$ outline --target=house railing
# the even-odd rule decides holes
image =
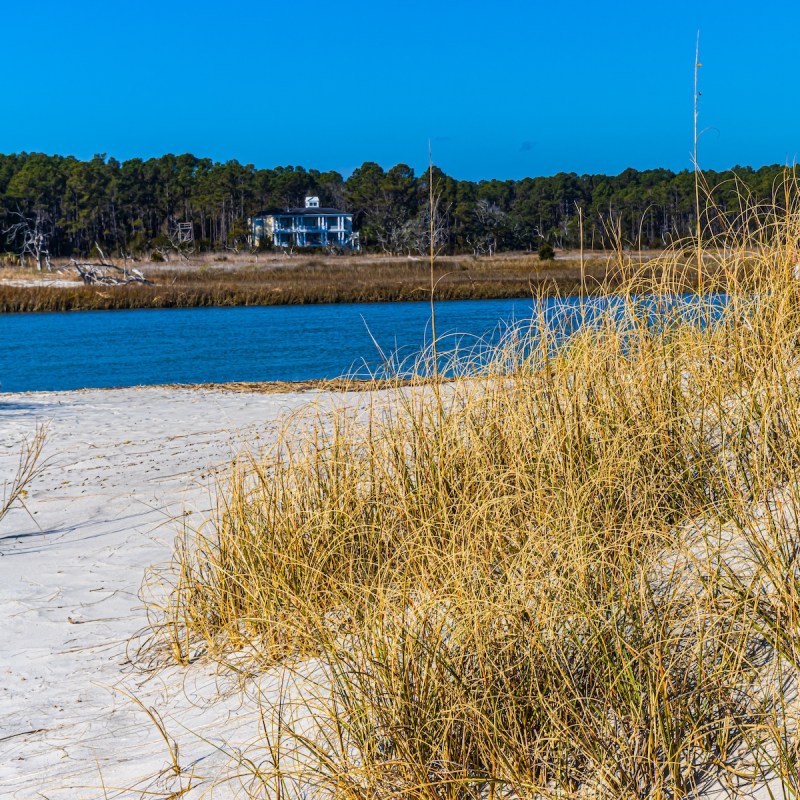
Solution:
[[[346,233],[348,232],[347,228],[341,226],[337,227],[309,226],[274,226],[274,233],[307,233],[332,232],[337,233],[342,232]]]

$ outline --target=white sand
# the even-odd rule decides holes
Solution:
[[[82,281],[69,279],[4,279],[0,281],[0,285],[15,287],[34,287],[63,288],[78,287],[83,285]]]
[[[217,699],[218,680],[208,665],[199,664],[186,670],[173,667],[147,674],[132,666],[126,655],[126,644],[147,622],[138,594],[146,569],[169,560],[180,513],[192,511],[194,521],[210,509],[214,469],[224,469],[241,446],[258,444],[274,436],[278,417],[308,401],[314,394],[237,394],[218,391],[152,388],[97,391],[0,395],[0,484],[15,475],[22,439],[32,436],[38,421],[50,421],[45,453],[50,463],[25,499],[27,510],[16,508],[0,524],[0,796],[4,798],[88,798],[141,797],[146,790],[162,797],[185,788],[191,773],[193,788],[182,797],[230,797],[242,782],[236,780],[211,788],[231,767],[231,758],[221,750],[257,736],[253,714],[242,708],[238,692]],[[170,737],[178,740],[183,777],[171,775],[169,751],[154,722],[129,694],[160,713]]]

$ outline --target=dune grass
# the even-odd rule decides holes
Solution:
[[[492,359],[460,364],[457,376],[432,387],[429,381],[318,408],[291,422],[272,452],[238,460],[220,493],[217,516],[180,536],[172,569],[153,578],[150,611],[156,642],[184,664],[202,647],[223,660],[235,654],[266,666],[280,663],[322,675],[279,726],[280,748],[265,723],[264,761],[254,772],[253,796],[307,795],[365,800],[381,798],[687,798],[716,788],[728,796],[750,797],[767,782],[776,796],[797,797],[797,679],[800,662],[800,282],[793,277],[800,230],[800,209],[796,203],[759,224],[738,224],[705,249],[707,295],[676,303],[691,263],[680,250],[665,254],[644,274],[620,256],[623,292],[587,299],[576,331],[544,312],[498,347]]]

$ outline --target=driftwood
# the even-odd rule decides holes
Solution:
[[[108,262],[100,247],[96,245],[101,257],[101,262],[81,262],[71,259],[71,263],[80,276],[84,284],[91,285],[125,285],[135,283],[152,285],[152,281],[147,280],[139,270],[120,267]],[[121,278],[108,273],[113,270],[121,274]]]
[[[85,284],[90,285],[124,285],[135,283],[152,285],[152,281],[146,279],[140,271],[135,269],[124,269],[115,265],[99,263],[77,262],[73,258],[71,262]],[[121,277],[108,274],[109,269],[121,273]]]

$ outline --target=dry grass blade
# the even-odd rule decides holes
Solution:
[[[3,485],[3,497],[0,506],[0,520],[2,520],[17,502],[24,507],[24,498],[30,485],[47,467],[47,462],[41,459],[47,435],[47,423],[42,423],[37,426],[33,437],[29,440],[25,440],[21,449],[17,471],[10,482]]]

